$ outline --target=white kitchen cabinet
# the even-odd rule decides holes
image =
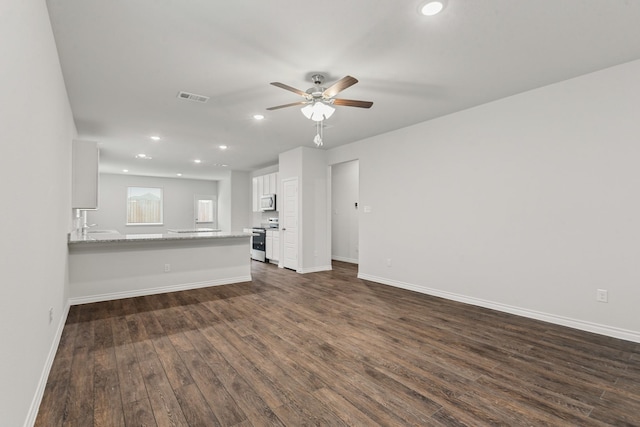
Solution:
[[[274,231],[273,232],[272,258],[270,258],[274,261],[279,261],[280,257],[280,235],[278,230]]]
[[[252,202],[253,212],[260,212],[260,200],[261,196],[266,195],[276,194],[276,207],[277,205],[278,183],[278,172],[265,175],[257,176],[252,179]]]
[[[258,194],[261,196],[265,194],[264,176],[259,176],[257,177],[258,189]]]
[[[269,190],[270,190],[268,194],[277,194],[277,173],[272,173],[268,175],[267,175],[269,183]]]
[[[277,193],[277,173],[273,173],[257,177],[258,183],[259,191],[261,195],[269,195]]]
[[[280,238],[278,230],[266,230],[266,242],[265,246],[266,254],[266,258],[272,261],[279,261],[280,245]]]
[[[98,183],[99,151],[97,142],[91,141],[74,140],[72,143],[72,208],[79,209],[98,209]]]
[[[271,259],[273,256],[273,232],[269,230],[266,231],[265,244],[265,255],[267,259]]]

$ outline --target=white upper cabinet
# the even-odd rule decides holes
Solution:
[[[265,179],[269,181],[269,191],[265,194],[277,194],[277,173],[272,173],[270,174],[265,176]]]
[[[259,176],[252,178],[253,212],[260,212],[260,197],[264,195],[276,194],[276,209],[278,205],[278,173],[277,172]]]
[[[99,150],[96,142],[90,141],[74,140],[72,144],[72,208],[79,209],[98,209],[98,182]]]

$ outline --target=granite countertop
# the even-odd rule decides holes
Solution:
[[[123,242],[158,241],[184,240],[207,239],[236,238],[247,237],[251,237],[253,233],[241,232],[231,232],[215,231],[213,232],[174,233],[166,234],[120,234],[100,233],[84,235],[75,232],[69,233],[68,240],[68,244],[104,243]]]
[[[167,231],[170,233],[191,233],[214,232],[218,232],[222,231],[220,229],[206,228],[199,228],[193,229],[195,228],[191,228],[189,229],[168,229]]]

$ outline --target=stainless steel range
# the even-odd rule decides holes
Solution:
[[[253,227],[252,230],[253,235],[252,240],[251,258],[262,262],[266,262],[266,232],[265,228],[257,227]]]

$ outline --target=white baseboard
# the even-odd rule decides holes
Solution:
[[[68,315],[70,307],[70,303],[67,303],[60,318],[57,328],[55,332],[54,339],[51,346],[40,377],[36,391],[29,409],[27,419],[25,420],[24,427],[32,427],[35,423],[51,369],[54,361]]]
[[[325,271],[329,271],[333,270],[331,265],[326,265],[324,266],[320,266],[309,268],[301,268],[297,270],[297,272],[302,274],[318,272]]]
[[[607,336],[624,340],[640,343],[640,332],[623,329],[565,317],[547,313],[522,308],[467,296],[434,289],[417,285],[359,273],[357,278],[396,287],[455,301],[491,309],[533,319],[539,320],[563,326]]]
[[[333,260],[350,263],[357,264],[359,263],[359,260],[356,258],[350,258],[338,256],[332,256],[332,260]]]
[[[127,298],[173,292],[214,286],[218,286],[252,281],[251,275],[243,276],[227,278],[209,281],[197,282],[145,289],[141,289],[132,291],[119,292],[71,298],[69,300],[70,305],[75,305]]]

